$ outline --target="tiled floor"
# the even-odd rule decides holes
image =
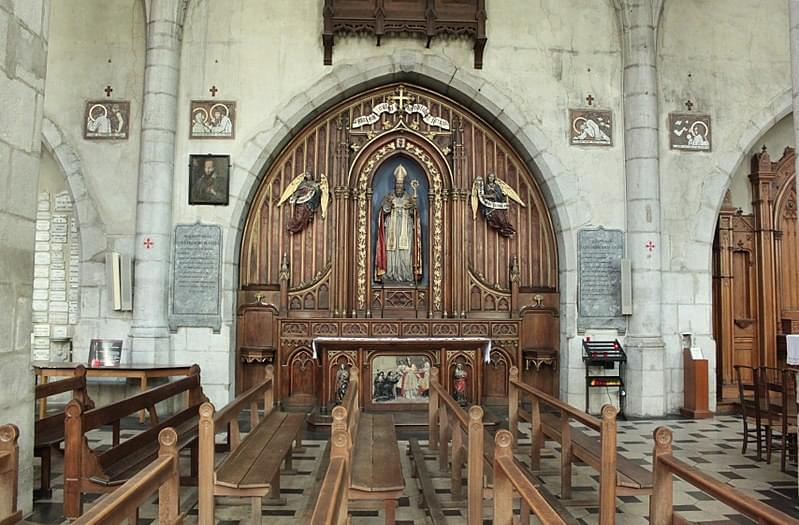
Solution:
[[[689,463],[698,465],[712,476],[798,518],[799,508],[795,466],[791,466],[787,475],[779,471],[779,457],[769,465],[756,459],[752,449],[743,457],[740,452],[741,426],[739,418],[732,416],[722,416],[714,419],[697,421],[685,420],[619,422],[619,450],[629,459],[651,469],[652,433],[657,426],[666,425],[674,431],[674,454]],[[286,506],[263,507],[263,524],[297,525],[308,523],[319,484],[317,480],[326,443],[323,439],[305,440],[305,450],[294,455],[296,473],[284,475],[281,480]],[[748,523],[733,511],[677,479],[675,483],[674,504],[686,519],[697,521],[731,520],[735,522]],[[597,522],[596,491],[599,476],[591,467],[579,465],[574,468],[573,495],[581,504],[568,506],[568,510],[579,523],[592,524]],[[407,525],[427,522],[417,481],[411,477],[412,470],[407,441],[401,441],[403,468],[406,478],[406,495],[401,499],[397,514],[397,524]],[[30,523],[51,524],[62,523],[61,504],[63,493],[62,465],[59,457],[54,459],[54,488],[52,499],[36,501],[33,515],[28,518]],[[647,524],[648,498],[625,496],[617,499],[617,524]],[[222,525],[247,525],[249,521],[249,502],[244,500],[238,506],[235,499],[224,498],[218,500],[216,517]],[[464,506],[452,501],[446,478],[433,478],[433,485],[450,524],[466,524]],[[547,443],[548,452],[542,461],[542,473],[535,477],[553,494],[559,494],[558,449],[554,443]],[[353,514],[353,524],[383,524],[382,510],[355,510]],[[146,525],[152,522],[157,510],[154,505],[146,505],[141,511],[139,525]],[[109,433],[95,432],[89,437],[93,447],[110,441]],[[122,437],[133,435],[140,427],[132,420],[124,428]],[[436,471],[437,459],[431,454],[426,454],[425,459],[431,473]],[[186,488],[184,498],[196,499],[194,488]],[[490,523],[491,510],[487,501],[484,513],[486,523]],[[188,523],[196,523],[196,508],[189,517]],[[92,495],[85,498],[88,507],[97,497]],[[420,440],[422,447],[426,451],[426,441]],[[519,455],[520,461],[527,462],[528,458]],[[529,440],[521,439],[520,443],[523,447]]]

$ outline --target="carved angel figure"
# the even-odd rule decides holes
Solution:
[[[507,214],[509,207],[508,199],[512,200],[524,208],[526,206],[516,191],[503,181],[497,178],[495,174],[490,173],[484,183],[482,176],[477,176],[473,184],[471,198],[471,204],[474,220],[477,216],[478,208],[486,220],[489,226],[497,230],[499,234],[505,237],[512,237],[516,232],[514,226],[508,221]]]
[[[287,200],[293,207],[293,216],[287,221],[286,230],[293,235],[301,232],[312,222],[317,209],[321,207],[321,216],[323,220],[326,218],[329,201],[329,188],[328,181],[325,175],[321,173],[319,182],[315,181],[310,173],[306,172],[295,177],[284,190],[277,205],[280,208]]]

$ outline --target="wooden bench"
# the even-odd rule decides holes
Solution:
[[[493,519],[493,525],[512,525],[516,523],[529,523],[529,517],[530,513],[534,514],[543,525],[567,525],[558,513],[544,498],[525,474],[522,468],[514,457],[512,449],[513,443],[513,436],[509,431],[499,430],[495,437],[493,465],[493,506],[494,510]],[[514,519],[513,510],[514,493],[519,495],[521,503],[521,521]]]
[[[349,483],[351,468],[352,442],[345,423],[347,416],[346,409],[336,406],[333,411],[334,419],[330,441],[330,459],[317,499],[310,521],[311,525],[345,525],[349,523],[348,511],[349,489]]]
[[[35,424],[34,441],[34,456],[41,458],[40,490],[36,491],[38,497],[49,497],[51,493],[51,462],[53,449],[59,447],[65,436],[64,429],[65,412],[62,410],[52,414],[48,414],[42,408],[48,406],[44,403],[39,403],[40,410],[39,417]],[[74,376],[54,382],[37,385],[35,391],[35,397],[37,401],[45,400],[49,397],[72,391],[72,399],[77,399],[87,408],[94,408],[94,404],[88,395],[86,379],[86,368],[79,364],[74,370]],[[118,444],[119,434],[118,424],[114,429],[114,444]]]
[[[157,458],[112,493],[101,498],[84,514],[72,523],[75,525],[116,525],[126,521],[135,525],[139,507],[150,499],[154,493],[158,492],[158,523],[166,525],[180,525],[183,521],[183,517],[180,513],[180,487],[178,435],[174,428],[162,429],[158,436],[159,450]]]
[[[523,418],[531,424],[531,469],[540,470],[540,456],[545,437],[561,444],[561,499],[571,499],[572,465],[576,457],[599,472],[599,523],[605,525],[615,523],[616,495],[650,495],[652,491],[652,473],[619,454],[616,449],[617,431],[616,417],[618,410],[611,405],[602,406],[601,420],[591,416],[541,391],[520,382],[518,368],[512,367],[510,373],[509,400],[509,428],[515,439],[518,435],[519,420]],[[571,419],[599,433],[599,437],[593,437],[570,425]],[[527,415],[520,408],[520,403],[526,395],[530,397],[531,409]],[[541,411],[542,404],[556,411],[559,415]]]
[[[653,432],[654,442],[653,460],[654,488],[650,501],[650,525],[661,525],[685,524],[689,522],[673,510],[673,476],[677,476],[686,482],[761,525],[799,525],[799,521],[780,511],[724,483],[713,478],[672,455],[672,431],[664,426],[658,428]]]
[[[0,425],[0,525],[13,525],[22,520],[22,512],[17,510],[17,498],[19,465],[18,464],[18,447],[19,429],[12,424]]]
[[[143,392],[126,399],[101,407],[87,410],[79,400],[75,399],[66,406],[64,468],[64,515],[68,518],[76,518],[82,514],[82,492],[100,493],[111,492],[127,481],[156,457],[159,451],[158,433],[166,427],[173,427],[178,435],[177,450],[190,447],[192,452],[192,476],[196,473],[197,457],[198,411],[201,403],[206,400],[201,387],[199,366],[193,365],[191,376]],[[129,439],[102,451],[92,450],[85,433],[106,426],[116,426],[120,420],[146,409],[150,413],[151,427]],[[188,397],[187,407],[160,423],[155,408],[156,404],[184,396]]]
[[[362,394],[359,380],[360,376],[358,369],[353,367],[350,371],[350,381],[341,405],[332,410],[333,422],[331,429],[331,441],[336,430],[345,431],[351,444],[349,476],[347,499],[352,502],[362,502],[368,506],[375,501],[383,501],[386,525],[393,525],[396,520],[396,510],[399,498],[404,494],[405,484],[393,416],[388,414],[366,414],[360,411],[360,398]]]
[[[449,470],[451,481],[451,492],[454,500],[463,499],[462,490],[463,481],[462,474],[463,463],[467,463],[467,520],[469,524],[482,524],[482,513],[484,478],[486,461],[490,471],[493,453],[490,444],[487,450],[483,422],[484,410],[478,406],[472,406],[467,413],[441,385],[437,368],[432,368],[430,376],[430,393],[428,418],[429,430],[429,449],[438,452],[439,468],[443,473]],[[452,442],[450,459],[449,445]]]
[[[263,498],[269,494],[275,503],[280,499],[280,467],[285,459],[286,470],[291,470],[292,442],[300,448],[305,421],[305,414],[280,412],[274,408],[273,367],[268,365],[265,380],[247,390],[217,413],[210,402],[203,403],[199,410],[200,423],[199,440],[199,525],[214,525],[215,496],[251,497],[251,524],[261,524]],[[215,465],[215,435],[230,428],[230,452],[219,464]],[[243,409],[249,409],[251,430],[242,441],[240,434],[238,416]],[[261,400],[264,405],[264,417],[259,418],[258,405]]]

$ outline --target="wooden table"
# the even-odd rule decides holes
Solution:
[[[138,378],[140,382],[140,391],[147,391],[149,378],[161,378],[177,376],[189,376],[192,365],[169,365],[147,364],[137,364],[135,365],[122,365],[114,367],[86,367],[86,377]],[[34,361],[32,365],[36,375],[38,384],[46,384],[50,377],[68,377],[73,375],[73,369],[82,363],[66,362]],[[40,419],[46,415],[47,405],[47,398],[42,398],[39,402],[39,415]],[[140,422],[144,422],[146,411],[142,411],[139,416]]]

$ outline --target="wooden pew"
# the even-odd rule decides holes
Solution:
[[[347,494],[348,501],[369,503],[376,501],[383,501],[386,525],[393,525],[396,520],[396,510],[399,498],[403,495],[405,486],[393,416],[388,414],[366,414],[361,412],[360,405],[361,388],[359,380],[360,376],[358,369],[353,367],[350,371],[350,380],[347,391],[341,405],[332,410],[333,422],[330,433],[340,430],[346,431],[351,446],[350,457],[349,480]],[[331,459],[333,445],[331,440]]]
[[[158,492],[158,523],[166,525],[179,525],[184,521],[179,509],[180,486],[178,436],[176,430],[170,427],[162,430],[158,436],[159,450],[157,459],[151,463],[127,481],[114,492],[99,499],[90,510],[74,521],[72,525],[116,525],[126,521],[135,525],[139,507],[150,499],[154,493]]]
[[[346,409],[339,407],[334,407],[334,420],[330,442],[330,460],[317,500],[311,519],[311,525],[346,525],[349,521],[348,515],[349,483],[351,467],[352,442],[344,422],[347,418]]]
[[[591,466],[599,472],[599,524],[606,525],[615,523],[616,495],[649,495],[652,491],[652,473],[617,453],[616,445],[617,432],[616,417],[618,410],[611,405],[602,406],[601,420],[591,416],[539,390],[520,382],[518,368],[512,367],[510,373],[509,400],[509,429],[517,439],[519,419],[523,418],[531,423],[531,469],[537,471],[540,467],[540,453],[546,438],[559,442],[561,446],[561,499],[571,499],[572,464],[576,458]],[[571,419],[600,433],[599,438],[593,437],[570,425]],[[531,410],[527,415],[520,410],[520,403],[525,395],[530,397]],[[541,410],[542,404],[560,413],[559,416]]]
[[[533,513],[543,525],[567,525],[557,512],[544,498],[525,474],[522,468],[514,457],[512,449],[513,437],[509,431],[499,430],[495,437],[495,442],[493,464],[493,504],[494,510],[493,521],[494,525],[512,525],[516,523],[529,524],[529,513]],[[514,520],[513,511],[513,505],[514,493],[519,495],[522,508],[521,514],[524,518],[520,521]]]
[[[173,427],[178,435],[177,450],[190,446],[192,450],[192,475],[196,470],[196,451],[200,404],[206,400],[201,387],[199,366],[193,365],[190,376],[143,392],[126,399],[101,407],[87,410],[79,400],[75,399],[66,406],[64,468],[64,515],[68,518],[76,518],[82,514],[81,494],[85,492],[102,493],[113,491],[132,477],[154,459],[159,453],[158,433],[166,427]],[[86,437],[88,431],[102,427],[117,425],[120,420],[145,409],[149,411],[152,424],[150,428],[123,442],[119,443],[104,451],[92,450]],[[160,423],[155,408],[156,403],[188,395],[187,407]]]
[[[0,425],[0,525],[13,525],[22,520],[22,512],[17,510],[17,493],[19,468],[18,461],[18,447],[19,429],[13,424]]]
[[[462,464],[467,463],[467,520],[470,525],[482,524],[482,511],[485,461],[491,466],[491,458],[485,458],[486,451],[485,447],[486,443],[483,422],[484,411],[480,406],[472,406],[467,413],[442,386],[438,380],[438,369],[432,367],[430,377],[430,394],[428,419],[429,427],[429,449],[438,452],[440,470],[444,472],[450,469],[451,479],[451,492],[454,500],[462,499]],[[452,443],[450,459],[449,444],[451,439]]]
[[[51,494],[51,461],[53,449],[59,447],[64,438],[64,427],[65,414],[63,410],[49,415],[40,411],[47,404],[39,402],[40,410],[39,417],[35,424],[34,441],[34,457],[41,457],[41,481],[37,496],[48,498]],[[37,385],[35,391],[35,397],[36,401],[45,400],[51,396],[72,392],[72,399],[78,399],[86,408],[94,408],[94,404],[87,393],[86,368],[79,364],[74,370],[74,376],[53,382]],[[119,428],[117,423],[114,429],[114,444],[118,444],[119,436]]]
[[[261,524],[263,498],[269,494],[274,501],[280,500],[280,467],[285,459],[286,470],[291,470],[292,442],[300,448],[305,421],[305,414],[279,412],[274,406],[273,366],[268,366],[265,380],[247,390],[218,412],[210,402],[203,403],[199,408],[200,425],[199,436],[199,525],[214,525],[215,496],[251,497],[251,524]],[[230,427],[230,452],[219,464],[215,465],[215,435],[226,430]],[[243,409],[249,409],[250,431],[243,440],[240,435],[238,417]],[[264,405],[264,417],[259,418],[258,405],[261,400]]]
[[[666,427],[660,426],[653,432],[654,442],[653,462],[654,478],[654,490],[650,500],[650,524],[658,525],[687,524],[687,520],[675,512],[673,506],[673,476],[677,476],[707,494],[751,519],[761,525],[799,525],[799,521],[728,485],[713,478],[672,455],[672,431]]]

